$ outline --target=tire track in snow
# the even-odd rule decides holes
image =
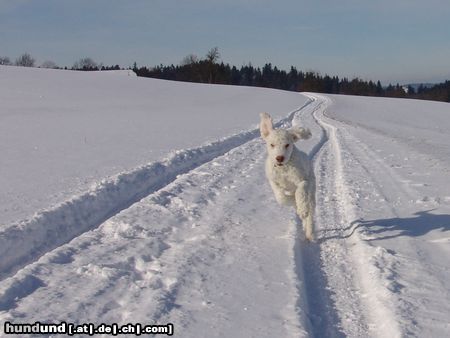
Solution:
[[[282,212],[274,200],[263,173],[265,154],[261,140],[253,140],[179,177],[173,182],[104,223],[96,229],[77,238],[72,242],[49,253],[38,262],[28,265],[13,277],[0,284],[0,288],[9,290],[8,297],[0,306],[5,312],[4,321],[20,317],[24,321],[45,320],[56,317],[51,305],[56,300],[67,305],[57,313],[60,318],[71,318],[80,322],[94,318],[103,322],[173,322],[178,332],[187,337],[221,337],[225,336],[246,337],[251,336],[272,337],[274,333],[288,337],[307,337],[308,333],[304,322],[306,308],[301,301],[305,294],[294,272],[293,246],[296,240],[289,222],[290,214]],[[17,289],[26,289],[26,292],[17,293]],[[74,300],[73,294],[82,295]]]
[[[86,193],[63,203],[51,209],[39,212],[31,219],[22,221],[4,228],[0,231],[0,281],[14,274],[23,267],[37,260],[46,253],[97,227],[108,219],[128,208],[143,198],[173,182],[179,175],[184,174],[254,139],[259,136],[259,129],[253,129],[214,142],[198,148],[177,151],[161,162],[155,162],[103,181]],[[308,101],[301,107],[295,110],[275,125],[279,126],[291,121],[296,112],[309,105],[313,101]]]
[[[342,135],[345,131],[345,127],[340,130],[334,125],[335,121],[325,116],[325,108],[315,113],[316,120],[326,131],[328,139],[318,154],[316,161],[316,169],[319,173],[318,182],[317,225],[321,234],[318,239],[318,253],[311,249],[309,253],[305,252],[304,256],[312,255],[321,266],[320,270],[330,290],[329,296],[335,311],[328,311],[328,324],[331,324],[331,331],[318,331],[320,337],[322,333],[331,336],[371,336],[401,336],[401,332],[389,307],[374,295],[374,291],[378,289],[378,280],[366,277],[371,274],[372,266],[363,258],[367,256],[365,245],[360,237],[357,225],[353,224],[356,219],[355,204],[355,195],[351,188],[351,181],[344,172],[344,163],[357,163],[350,149],[346,149],[341,140]],[[326,299],[327,292],[315,289],[318,293],[322,293]],[[318,310],[327,312],[328,308],[319,306]],[[337,316],[339,320],[333,329],[332,325]],[[319,95],[313,95],[320,99],[329,100]],[[316,284],[309,283],[313,288],[317,288]],[[312,274],[319,274],[312,269]]]
[[[372,324],[370,328],[372,336],[425,336],[431,332],[446,332],[448,320],[445,316],[448,311],[448,302],[445,302],[445,296],[436,296],[437,294],[445,295],[447,288],[441,283],[445,278],[437,279],[428,259],[423,260],[421,241],[403,239],[397,242],[385,227],[385,236],[379,236],[368,227],[366,221],[361,216],[366,216],[376,209],[378,214],[382,214],[384,218],[401,219],[407,209],[413,215],[418,214],[416,203],[422,195],[412,187],[405,184],[405,178],[390,166],[362,140],[353,135],[353,129],[347,127],[346,123],[330,120],[339,129],[339,143],[345,154],[346,159],[345,176],[348,186],[347,200],[351,200],[352,207],[349,211],[355,221],[348,227],[346,232],[351,230],[354,258],[358,264],[360,283],[364,292],[364,299]],[[432,314],[433,325],[429,323],[433,306],[440,307],[439,314]],[[429,287],[417,291],[415,287],[422,284]],[[423,308],[424,303],[433,304],[430,308]],[[352,183],[349,178],[360,179]],[[390,235],[394,241],[389,243]]]
[[[323,234],[329,226],[335,227],[336,223],[345,223],[345,216],[340,205],[335,205],[337,201],[336,192],[338,181],[338,153],[332,140],[329,129],[321,123],[320,117],[330,104],[330,100],[322,96],[305,93],[314,103],[302,112],[298,112],[299,120],[307,121],[309,127],[314,128],[319,135],[309,149],[308,154],[315,163],[315,168],[317,184],[316,230],[318,237],[317,242],[307,243],[298,240],[294,248],[296,259],[298,278],[304,280],[308,311],[308,317],[311,323],[311,336],[316,337],[329,337],[364,336],[367,331],[366,321],[361,314],[361,307],[357,299],[351,300],[347,294],[356,291],[353,278],[354,272],[343,264],[348,263],[346,246],[326,243],[322,240]],[[333,205],[333,207],[325,208],[327,204]],[[301,228],[299,223],[296,228]]]
[[[355,273],[351,267],[345,268],[342,263],[350,263],[346,257],[349,251],[345,244],[339,245],[329,245],[321,240],[322,234],[316,243],[309,243],[303,240],[303,233],[300,220],[297,218],[292,222],[296,239],[294,246],[295,272],[300,285],[299,289],[298,308],[303,310],[306,306],[307,316],[309,320],[309,335],[315,337],[365,336],[368,329],[364,316],[363,318],[359,298],[347,300],[349,293],[357,293],[354,278]],[[317,215],[316,223],[320,231],[331,223],[346,224],[345,214],[341,205],[336,205],[332,208],[323,208],[329,201],[323,201],[330,195],[336,195],[336,189],[335,185],[338,167],[336,155],[338,150],[330,139],[330,131],[320,122],[320,117],[330,104],[330,99],[315,94],[303,93],[311,100],[311,104],[298,111],[293,119],[292,124],[306,126],[312,130],[313,136],[311,140],[302,142],[301,147],[315,163],[315,169],[318,181],[317,195],[318,199]],[[334,203],[339,200],[335,196]]]
[[[320,111],[317,111],[314,116],[316,120],[327,133],[327,142],[318,154],[315,160],[315,166],[318,173],[318,199],[317,220],[318,230],[322,232],[318,240],[318,246],[316,252],[309,250],[308,255],[317,260],[318,266],[322,267],[320,272],[326,281],[329,291],[322,289],[317,291],[329,299],[325,309],[323,303],[318,306],[319,314],[325,313],[328,318],[325,326],[320,320],[315,327],[320,327],[319,336],[343,337],[341,336],[361,337],[367,335],[368,329],[367,320],[361,300],[360,288],[357,281],[354,262],[352,260],[349,245],[345,240],[340,239],[341,229],[346,227],[349,222],[346,206],[346,201],[343,200],[345,183],[343,179],[341,153],[337,141],[335,131],[332,126],[323,122],[322,117],[325,111],[326,107]],[[336,235],[337,239],[323,240],[325,236]],[[313,279],[311,285],[316,288],[325,285],[315,284]]]

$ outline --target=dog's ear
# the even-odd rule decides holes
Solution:
[[[307,129],[300,127],[294,127],[290,129],[289,130],[294,139],[294,142],[296,142],[300,139],[308,139],[311,137],[311,133],[309,129]]]
[[[267,113],[261,113],[260,116],[261,119],[260,124],[260,128],[261,136],[263,139],[267,138],[267,137],[273,129],[273,125],[271,116]]]

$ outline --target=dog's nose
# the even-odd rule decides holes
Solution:
[[[284,160],[284,156],[277,156],[276,159],[278,162],[283,162]]]

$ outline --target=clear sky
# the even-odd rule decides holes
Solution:
[[[106,65],[118,64],[126,68],[136,61],[138,65],[177,64],[189,53],[203,57],[210,48],[218,46],[223,61],[238,66],[250,62],[257,67],[269,62],[287,70],[292,64],[300,70],[314,70],[324,74],[380,80],[384,83],[436,82],[450,79],[450,0],[444,0],[243,0],[0,0],[0,56],[8,56],[13,60],[22,53],[29,52],[40,63],[50,59],[61,66],[69,66],[82,57],[89,57]]]

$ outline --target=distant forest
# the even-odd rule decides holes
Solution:
[[[161,65],[150,68],[134,65],[133,70],[138,76],[170,80],[203,83],[264,87],[300,92],[305,91],[334,94],[389,97],[422,99],[439,101],[450,102],[450,81],[432,86],[419,85],[419,87],[395,85],[382,86],[380,82],[367,81],[357,78],[349,79],[336,76],[322,75],[316,72],[302,72],[292,66],[289,71],[282,70],[270,63],[261,67],[255,67],[250,64],[238,68],[219,61],[220,56],[217,48],[212,48],[203,60],[193,55],[188,56],[178,65]]]
[[[131,69],[139,76],[160,79],[189,82],[249,86],[272,88],[297,92],[306,91],[333,94],[409,98],[450,102],[450,81],[434,85],[405,86],[398,84],[394,85],[382,86],[380,82],[367,81],[358,78],[350,79],[336,76],[322,75],[318,72],[306,71],[299,71],[293,65],[288,71],[280,69],[270,63],[265,64],[262,68],[249,64],[238,67],[220,61],[220,54],[217,46],[209,51],[203,59],[193,55],[186,56],[179,65],[160,65],[152,67],[139,67],[135,62]],[[86,71],[111,70],[118,70],[122,68],[118,65],[108,66],[98,64],[90,58],[82,58],[69,69]],[[35,67],[35,60],[26,52],[13,63],[6,57],[0,57],[0,64]],[[51,61],[46,61],[39,67],[48,68],[61,68]]]

